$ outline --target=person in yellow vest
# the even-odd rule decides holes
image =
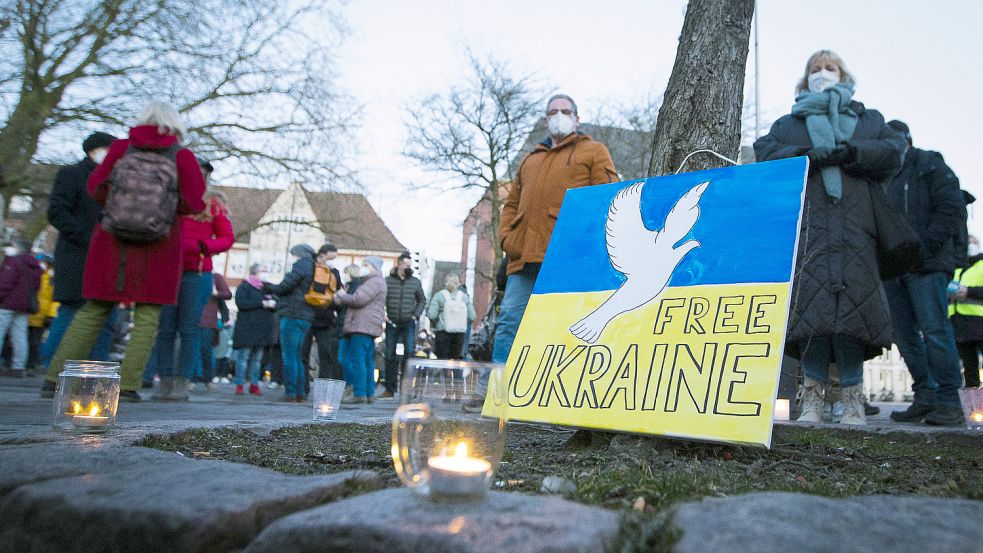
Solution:
[[[36,369],[40,360],[40,349],[43,336],[50,323],[57,315],[59,304],[53,300],[53,290],[54,260],[49,253],[41,253],[36,256],[42,269],[41,283],[37,295],[37,305],[40,310],[28,317],[28,339],[29,349],[27,367],[32,370]]]
[[[956,269],[948,290],[950,301],[949,312],[956,339],[958,351],[963,363],[965,386],[971,388],[980,387],[980,354],[983,349],[983,255],[980,251],[979,242],[975,236],[970,236],[966,261],[962,267]]]

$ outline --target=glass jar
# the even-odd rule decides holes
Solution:
[[[421,495],[434,500],[468,501],[483,498],[490,485],[504,453],[507,423],[503,366],[489,363],[410,358],[400,388],[400,405],[393,419],[392,432],[392,454],[395,470],[403,483]]]
[[[106,362],[82,360],[67,360],[58,378],[57,390],[53,401],[52,424],[56,429],[70,433],[93,434],[104,433],[115,424],[120,388],[119,364],[115,362]]]

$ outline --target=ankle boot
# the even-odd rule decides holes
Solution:
[[[160,378],[159,387],[158,391],[151,396],[151,400],[162,401],[169,401],[173,399],[172,395],[175,377],[164,376]]]
[[[862,384],[843,388],[844,413],[840,424],[859,425],[867,425],[864,402],[865,397]]]
[[[173,388],[170,396],[173,401],[189,401],[188,388],[188,379],[183,377],[174,377],[173,384]]]
[[[802,388],[801,409],[801,413],[796,422],[810,422],[815,423],[822,422],[822,412],[824,404],[823,393],[824,387],[822,383],[809,377],[805,377]]]

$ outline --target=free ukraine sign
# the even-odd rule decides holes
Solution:
[[[807,168],[806,158],[793,159],[568,190],[544,261],[507,362],[508,419],[704,440],[770,446],[773,415],[788,315]]]

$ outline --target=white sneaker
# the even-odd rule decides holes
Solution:
[[[230,383],[230,379],[226,377],[222,377],[219,381],[223,384],[228,384]]]
[[[220,378],[216,376],[217,377],[213,377],[213,378],[211,381],[212,384],[216,384],[220,383]]]
[[[273,382],[271,382],[267,385],[268,389],[275,389],[279,386],[278,385],[275,381]]]
[[[823,385],[817,381],[807,377],[804,380],[802,388],[802,399],[801,414],[796,420],[799,422],[804,422],[815,423],[822,422],[822,414],[824,402],[823,395]]]

